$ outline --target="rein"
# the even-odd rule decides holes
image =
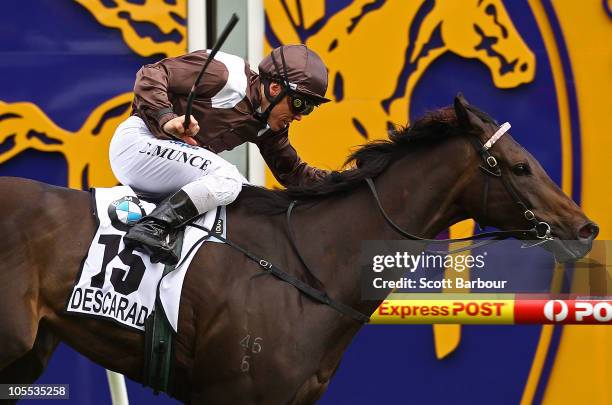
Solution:
[[[489,186],[488,181],[491,176],[500,179],[505,188],[519,206],[524,210],[523,214],[526,220],[533,224],[534,228],[487,232],[463,238],[443,239],[433,239],[423,238],[412,234],[403,229],[392,220],[383,207],[372,178],[365,179],[380,212],[389,226],[400,235],[406,238],[431,243],[448,243],[492,238],[471,245],[467,247],[451,251],[433,252],[440,254],[450,254],[486,245],[512,236],[535,237],[541,241],[528,246],[532,247],[553,239],[551,235],[551,228],[548,223],[538,220],[535,215],[521,199],[515,189],[504,177],[496,158],[490,154],[489,150],[494,144],[510,127],[510,123],[504,123],[484,145],[474,138],[472,138],[477,151],[487,166],[481,165],[479,167],[487,177],[483,193],[483,203],[484,215],[485,219]],[[283,271],[267,260],[258,257],[249,251],[204,227],[190,222],[188,225],[198,228],[209,233],[202,240],[213,236],[237,250],[256,263],[266,272],[290,284],[309,297],[318,302],[329,306],[339,312],[363,324],[369,322],[370,317],[347,305],[332,299],[326,292],[315,288],[294,276]],[[314,274],[306,263],[298,248],[291,223],[291,214],[298,201],[294,200],[289,204],[286,214],[286,223],[290,244],[304,267],[314,279],[323,284]],[[186,254],[186,258],[191,254],[191,250]],[[194,246],[198,246],[199,240]]]

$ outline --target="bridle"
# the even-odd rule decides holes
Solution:
[[[478,166],[485,175],[485,185],[483,189],[483,217],[482,222],[479,226],[486,224],[487,216],[489,181],[492,177],[501,180],[504,187],[511,196],[517,205],[522,209],[524,218],[534,226],[530,230],[520,231],[523,236],[532,236],[541,241],[529,246],[532,247],[553,239],[551,232],[551,226],[546,222],[537,218],[533,211],[521,198],[515,187],[503,175],[500,165],[495,157],[490,154],[489,150],[511,127],[510,123],[504,122],[495,133],[484,145],[480,145],[480,141],[474,137],[469,137],[486,165]]]
[[[365,179],[378,207],[386,222],[399,234],[409,239],[433,243],[448,243],[490,238],[497,241],[513,236],[517,237],[537,239],[537,243],[528,246],[532,247],[544,243],[553,239],[550,225],[546,222],[538,219],[526,203],[522,200],[514,187],[503,174],[500,165],[497,160],[489,151],[494,144],[510,129],[511,125],[507,122],[502,124],[492,137],[483,145],[475,136],[469,138],[483,162],[479,167],[485,176],[485,184],[483,188],[483,218],[481,228],[487,217],[489,182],[490,178],[497,178],[501,180],[504,187],[516,203],[523,211],[524,218],[534,226],[529,229],[516,229],[512,230],[487,232],[463,238],[443,239],[427,239],[409,233],[396,224],[385,211],[379,198],[374,182],[371,178]],[[453,253],[471,249],[475,246],[470,246],[459,250],[444,253]]]

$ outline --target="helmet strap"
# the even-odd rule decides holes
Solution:
[[[268,119],[272,109],[283,99],[287,92],[285,86],[281,83],[282,90],[276,96],[272,96],[270,92],[270,85],[272,81],[268,79],[263,79],[262,82],[264,86],[264,94],[269,104],[265,111],[261,113],[257,111],[254,114],[255,118],[259,120],[263,124],[267,124]]]
[[[276,106],[289,91],[290,87],[286,63],[284,57],[283,46],[281,46],[279,50],[281,56],[282,66],[283,69],[281,70],[274,55],[274,49],[270,55],[276,71],[281,80],[275,80],[282,88],[279,94],[274,97],[270,94],[270,85],[273,81],[268,78],[263,78],[262,82],[264,85],[264,94],[269,104],[265,111],[263,113],[255,112],[254,116],[263,124],[267,124],[268,119],[272,109]]]

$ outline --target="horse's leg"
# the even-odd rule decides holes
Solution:
[[[320,377],[314,375],[306,380],[302,386],[298,389],[296,395],[291,402],[292,405],[299,405],[314,404],[322,395],[326,390],[329,384],[329,380],[325,381],[320,381]]]
[[[33,273],[24,265],[5,265],[0,265],[0,343],[0,371],[8,365],[31,351],[35,342],[39,325],[37,280],[33,277]],[[7,255],[0,254],[0,264]],[[19,247],[14,250],[24,249]]]
[[[53,352],[59,343],[59,339],[43,324],[39,328],[33,347],[29,351],[5,367],[0,372],[0,383],[5,384],[30,384],[37,380],[43,372]]]
[[[45,192],[48,186],[14,179],[1,178],[0,187],[2,194],[0,201],[0,212],[5,213],[0,221],[0,232],[3,247],[0,252],[0,370],[4,369],[10,364],[23,357],[32,350],[36,340],[40,321],[49,310],[41,301],[40,290],[42,285],[53,285],[58,279],[46,273],[46,266],[42,259],[41,247],[50,245],[54,236],[50,230],[58,227],[57,221],[54,223],[42,216],[37,216],[37,222],[32,220],[32,213],[41,207],[35,208],[28,202],[37,201],[45,201],[49,193]],[[39,227],[31,230],[33,221]],[[54,257],[53,253],[49,253],[48,257]]]
[[[0,370],[0,384],[30,384],[36,381],[44,371],[53,352],[59,343],[59,339],[47,328],[43,324],[39,329],[34,343],[31,349],[19,358]],[[16,404],[18,400],[8,400],[2,403]]]

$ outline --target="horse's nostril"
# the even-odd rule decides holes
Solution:
[[[579,239],[593,239],[597,236],[599,232],[599,228],[596,224],[592,223],[587,223],[579,229],[578,234]]]
[[[527,71],[528,67],[527,63],[522,63],[519,67],[520,71],[523,72]]]

